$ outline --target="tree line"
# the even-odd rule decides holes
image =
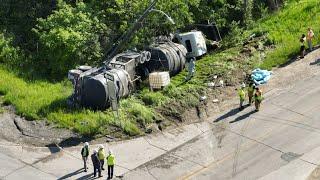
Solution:
[[[1,0],[0,7],[0,25],[2,41],[5,39],[22,53],[24,57],[11,61],[5,59],[1,62],[12,67],[18,67],[23,69],[30,74],[36,74],[42,77],[57,79],[63,78],[68,70],[80,64],[97,64],[101,63],[106,52],[121,35],[130,27],[149,4],[151,0],[37,0]],[[227,36],[235,27],[240,28],[247,28],[255,21],[265,16],[269,13],[277,10],[289,0],[169,0],[159,0],[156,9],[162,10],[173,18],[176,24],[174,25],[170,24],[165,17],[153,12],[142,24],[142,28],[135,34],[131,41],[127,44],[127,48],[131,48],[135,47],[141,49],[149,44],[151,37],[177,31],[183,31],[189,24],[199,24],[207,22],[212,22],[216,23],[220,30],[222,36]],[[3,48],[0,41],[0,48]]]

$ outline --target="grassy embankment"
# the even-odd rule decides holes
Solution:
[[[310,0],[299,3],[293,2],[286,6],[282,11],[265,18],[254,24],[253,29],[244,33],[246,35],[255,32],[267,32],[269,37],[275,44],[276,48],[267,52],[264,60],[260,63],[257,53],[253,56],[234,61],[234,57],[239,57],[239,53],[242,49],[242,45],[209,55],[197,62],[197,73],[195,77],[187,83],[183,83],[186,72],[181,73],[172,79],[171,85],[160,92],[151,92],[145,89],[140,92],[133,95],[130,98],[121,100],[120,116],[120,120],[114,120],[112,112],[109,110],[96,112],[84,109],[69,109],[66,104],[66,98],[71,94],[72,90],[71,85],[65,81],[58,83],[51,83],[43,81],[27,81],[21,78],[4,67],[0,67],[0,93],[5,95],[3,98],[5,103],[15,105],[17,113],[31,120],[48,119],[48,121],[54,123],[59,127],[69,128],[81,134],[90,135],[99,135],[112,134],[115,132],[123,132],[128,135],[142,135],[152,122],[162,122],[168,114],[179,117],[181,113],[189,108],[197,106],[199,102],[198,97],[206,93],[205,83],[211,81],[213,75],[217,74],[223,77],[226,82],[231,82],[235,81],[229,72],[235,72],[240,68],[248,70],[256,66],[269,69],[285,63],[288,59],[298,54],[299,46],[298,40],[302,33],[306,33],[306,28],[310,26],[315,30],[316,38],[315,44],[318,43],[320,26],[319,19],[319,15],[320,9],[318,0]],[[10,44],[6,42],[0,42],[0,63],[16,58],[21,51],[8,51]],[[3,37],[0,41],[6,41]]]
[[[269,38],[275,42],[276,46],[276,50],[268,52],[265,60],[260,66],[263,68],[271,69],[273,67],[286,63],[288,59],[289,59],[298,54],[300,46],[299,43],[299,39],[302,34],[307,34],[307,28],[310,27],[312,28],[315,34],[315,38],[313,44],[319,44],[320,36],[320,2],[317,0],[302,0],[301,2],[291,1],[284,10],[277,13],[268,18],[263,19],[258,22],[255,29],[260,29],[269,33]]]

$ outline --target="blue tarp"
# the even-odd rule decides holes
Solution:
[[[258,68],[254,70],[253,69],[251,76],[252,79],[256,85],[259,85],[267,83],[267,82],[271,77],[272,73],[271,71],[263,70],[262,70]]]

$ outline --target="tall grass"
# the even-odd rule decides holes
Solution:
[[[263,68],[270,69],[279,65],[286,63],[288,59],[292,58],[294,56],[298,55],[300,46],[299,39],[302,34],[307,34],[307,28],[310,27],[314,30],[315,36],[313,43],[314,45],[319,43],[320,37],[320,22],[319,24],[320,16],[320,1],[316,0],[303,0],[301,1],[292,1],[282,10],[266,18],[261,20],[253,31],[267,31],[271,40],[275,43],[276,49],[272,51],[268,52],[265,60],[260,66]]]
[[[41,81],[28,82],[18,77],[13,73],[11,73],[3,67],[0,67],[0,94],[6,94],[3,98],[4,103],[14,105],[18,114],[25,117],[29,120],[33,120],[46,119],[50,122],[56,123],[57,127],[68,128],[85,135],[107,134],[110,133],[110,127],[114,127],[131,136],[143,134],[143,130],[138,127],[136,120],[138,117],[142,121],[145,126],[149,123],[153,122],[155,114],[151,108],[147,108],[135,100],[129,99],[124,100],[120,103],[122,107],[118,119],[116,119],[112,112],[108,110],[104,112],[100,111],[94,111],[82,109],[77,110],[68,108],[66,102],[67,98],[72,92],[72,87],[69,83],[63,82],[55,84]],[[132,118],[132,116],[137,117],[137,118]],[[128,108],[129,104],[131,108]]]

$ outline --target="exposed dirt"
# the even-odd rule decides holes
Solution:
[[[316,74],[320,73],[320,49],[316,49],[308,54],[302,59],[297,57],[292,59],[286,64],[278,68],[273,68],[273,74],[269,82],[265,85],[260,86],[264,94],[271,93],[276,93],[278,89],[282,89],[289,88],[298,81],[312,77]],[[235,91],[236,86],[228,86],[230,87],[221,88],[217,91],[216,89],[211,92],[209,90],[207,102],[205,105],[199,106],[201,111],[204,116],[196,116],[196,112],[199,110],[190,110],[185,112],[182,116],[185,123],[190,123],[208,120],[216,122],[218,127],[223,125],[224,129],[229,126],[229,123],[225,121],[220,121],[225,118],[233,115],[239,112],[238,107],[239,102],[237,95],[237,91]],[[217,115],[227,111],[225,115],[219,117]],[[241,78],[237,79],[241,81]],[[218,102],[215,102],[217,98]],[[243,81],[245,79],[242,77]]]
[[[0,127],[1,129],[0,134],[0,138],[12,142],[37,146],[45,146],[57,144],[63,142],[63,140],[74,137],[78,135],[69,130],[56,128],[54,125],[48,124],[45,120],[33,121],[28,121],[14,114],[14,108],[11,106],[5,106],[1,105],[4,110],[0,115]]]

